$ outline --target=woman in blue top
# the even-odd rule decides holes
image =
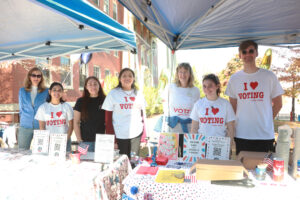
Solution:
[[[33,67],[28,73],[25,79],[25,87],[19,89],[19,99],[20,121],[20,126],[18,136],[18,143],[19,149],[29,149],[30,147],[31,141],[33,137],[33,129],[39,129],[39,125],[38,121],[34,119],[34,117],[40,105],[45,102],[48,95],[48,90],[45,86],[44,80],[42,72],[38,67]]]

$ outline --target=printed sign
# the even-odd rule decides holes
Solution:
[[[178,142],[179,138],[177,133],[161,133],[160,135],[158,147],[158,157],[163,156],[163,157],[167,157],[170,160],[177,160],[178,156]]]
[[[35,154],[47,154],[49,149],[49,139],[50,131],[48,130],[34,130],[33,142],[32,153]]]
[[[228,137],[222,137],[210,136],[206,138],[207,148],[206,155],[206,159],[221,160],[229,160],[230,152],[230,138]]]
[[[205,136],[201,134],[184,134],[183,153],[183,161],[185,162],[189,162],[193,163],[197,161],[199,159],[205,159]]]
[[[95,162],[108,163],[112,163],[114,158],[114,135],[102,134],[96,134],[95,149],[95,155],[94,160]]]
[[[66,158],[66,152],[67,138],[67,134],[55,134],[51,133],[50,136],[49,154],[50,157],[53,157],[58,159],[65,160]]]

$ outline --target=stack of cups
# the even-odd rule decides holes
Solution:
[[[294,136],[294,143],[293,158],[292,171],[293,177],[297,177],[297,170],[298,166],[297,165],[297,161],[300,160],[300,127],[298,127],[295,129]]]
[[[288,169],[289,158],[290,146],[290,138],[292,133],[292,129],[287,125],[282,126],[278,127],[278,134],[276,150],[276,157],[278,158],[282,158],[284,161],[284,168],[287,173]]]

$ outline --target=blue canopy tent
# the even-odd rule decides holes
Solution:
[[[136,47],[135,34],[121,25],[99,10],[87,1],[83,0],[77,0],[75,1],[63,0],[0,0],[0,61],[5,60],[35,58],[51,58],[62,55],[75,53],[90,52],[95,52],[109,50],[130,50],[134,51]]]
[[[201,0],[118,0],[127,8],[152,32],[172,50],[229,47],[236,46],[242,41],[248,39],[252,39],[263,45],[300,44],[300,0]]]

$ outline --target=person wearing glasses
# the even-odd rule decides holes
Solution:
[[[33,67],[28,73],[25,79],[25,87],[20,88],[19,93],[19,106],[20,126],[18,134],[18,145],[19,149],[28,150],[30,146],[33,136],[33,129],[39,129],[39,125],[38,121],[34,119],[36,113],[41,104],[45,102],[48,95],[48,90],[45,86],[45,83],[42,72],[38,67]]]
[[[241,151],[252,151],[263,152],[274,151],[274,127],[273,120],[280,110],[282,106],[282,98],[281,96],[284,92],[275,74],[268,70],[257,67],[255,61],[258,54],[258,44],[251,40],[249,40],[241,43],[239,47],[239,56],[243,63],[243,70],[237,72],[231,76],[225,94],[229,96],[230,102],[236,114],[236,134],[235,138],[236,148],[236,155]]]

